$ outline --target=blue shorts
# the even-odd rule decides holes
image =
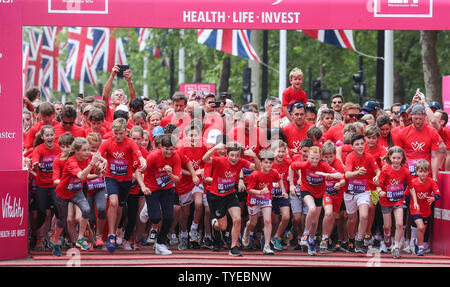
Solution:
[[[277,197],[277,198],[274,197],[272,201],[272,210],[276,215],[280,215],[281,213],[280,207],[290,207],[290,200],[282,197],[281,198]]]
[[[124,181],[120,182],[118,181],[114,178],[109,177],[105,177],[106,188],[108,197],[112,195],[118,195],[118,199],[119,205],[121,207],[125,205],[128,199],[128,197],[131,185],[131,181]]]
[[[418,214],[414,214],[416,215],[411,215],[412,217],[412,225],[413,227],[417,227],[415,223],[415,220],[422,219],[424,224],[427,225],[428,225],[431,219],[431,214],[429,217],[423,218],[422,215]]]

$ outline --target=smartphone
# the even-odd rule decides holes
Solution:
[[[84,98],[84,94],[83,93],[79,93],[78,95],[78,99],[79,98],[83,99]]]
[[[221,101],[214,101],[214,105],[215,103],[214,108],[219,108],[221,104]]]
[[[120,78],[124,78],[124,74],[123,76],[124,71],[128,70],[129,69],[129,65],[117,65],[119,68],[120,69],[118,73],[117,72],[117,77]]]

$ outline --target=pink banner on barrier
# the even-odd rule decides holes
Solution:
[[[375,0],[375,16],[378,17],[432,17],[433,8],[433,0]]]
[[[27,171],[18,170],[20,171],[0,171],[0,180],[2,187],[0,190],[1,210],[0,217],[0,260],[5,260],[23,258],[27,256],[28,224],[28,205],[27,182]]]
[[[450,256],[450,190],[450,172],[440,172],[438,178],[439,184],[439,188],[441,195],[440,199],[436,202],[434,210],[433,228],[432,245],[432,250],[433,254],[443,255]]]
[[[450,113],[450,76],[443,76],[442,81],[442,102],[444,111],[446,111],[449,115]],[[450,126],[450,122],[446,124],[448,125],[446,126]]]
[[[212,93],[215,94],[216,92],[216,86],[215,84],[207,83],[182,83],[181,85],[180,83],[179,91],[183,93],[188,96],[192,94],[193,91],[199,92],[198,95],[202,94],[205,95],[208,93]]]
[[[65,13],[86,14],[108,14],[108,0],[53,0],[49,0],[48,5],[48,13]]]

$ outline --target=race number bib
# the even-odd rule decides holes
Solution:
[[[274,198],[278,198],[282,197],[282,189],[280,187],[276,188],[274,187],[271,192],[271,193]],[[273,186],[274,186],[279,183],[276,182],[273,182]]]
[[[110,173],[113,175],[119,176],[123,176],[128,174],[128,160],[122,159],[112,159],[110,163]]]
[[[55,156],[54,155],[47,157],[43,157],[39,163],[39,166],[40,172],[45,173],[52,173],[53,171],[53,163]]]
[[[168,185],[171,181],[170,177],[169,176],[166,172],[156,173],[156,182],[160,188],[163,188]]]
[[[92,190],[101,189],[106,187],[106,185],[103,178],[102,177],[98,177],[100,178],[97,178],[90,180],[87,181],[88,190]]]
[[[235,186],[235,177],[226,178],[220,177],[218,177],[218,184],[217,189],[219,194],[225,194],[233,190]]]
[[[408,168],[410,172],[411,176],[417,176],[416,167],[417,166],[417,162],[421,160],[422,159],[408,159]]]
[[[326,188],[325,193],[326,191],[326,194],[330,195],[334,195],[338,194],[338,190],[334,189],[336,188],[334,187],[337,182],[337,181],[332,180],[334,181],[325,181]]]
[[[403,200],[404,192],[404,186],[400,184],[396,184],[394,185],[387,185],[386,192],[387,199],[392,202]]]
[[[310,185],[315,186],[320,185],[324,183],[324,178],[323,176],[319,176],[314,173],[310,172],[307,172],[306,175],[306,180]]]
[[[271,199],[269,198],[265,195],[257,195],[255,196],[250,198],[249,204],[250,203],[252,205],[259,205],[264,206],[271,205]]]
[[[349,182],[347,190],[348,193],[353,194],[357,194],[362,193],[366,191],[366,187],[367,181],[366,179],[350,179]]]
[[[79,178],[73,177],[72,177],[69,181],[68,185],[66,189],[75,193],[81,190],[82,188],[82,182]]]

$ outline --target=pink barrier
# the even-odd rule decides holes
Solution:
[[[0,171],[0,180],[1,184],[0,193],[1,204],[0,225],[0,260],[7,260],[27,257],[28,229],[28,205],[27,182],[27,171],[18,170],[20,171]]]
[[[443,255],[450,256],[450,172],[441,172],[438,177],[439,184],[439,188],[441,195],[440,199],[436,202],[434,212],[433,226],[432,249],[433,254]]]

